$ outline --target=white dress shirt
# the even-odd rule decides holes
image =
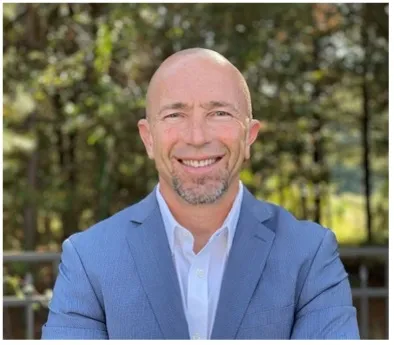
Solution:
[[[196,255],[193,250],[194,238],[191,232],[184,228],[175,220],[159,190],[159,184],[156,188],[156,195],[160,209],[176,270],[182,296],[183,305],[191,339],[209,339],[212,331],[218,302],[223,274],[234,236],[239,217],[243,193],[243,185],[239,181],[239,190],[232,207],[222,226],[213,234],[205,246]]]

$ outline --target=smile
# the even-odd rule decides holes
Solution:
[[[215,157],[217,158],[213,158],[201,160],[181,159],[178,160],[179,162],[185,166],[196,168],[208,167],[218,162],[222,157]]]

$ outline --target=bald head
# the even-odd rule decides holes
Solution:
[[[246,114],[250,119],[252,116],[252,110],[250,94],[247,84],[242,74],[230,61],[220,54],[212,50],[201,48],[192,48],[177,52],[166,59],[159,67],[154,74],[149,83],[146,99],[146,109],[147,117],[151,118],[153,108],[156,98],[162,94],[164,90],[172,87],[165,82],[174,77],[182,78],[186,81],[195,82],[196,78],[202,82],[204,71],[219,71],[223,76],[223,82],[228,82],[229,78],[238,89],[239,96],[243,99],[243,102],[246,107]]]
[[[147,119],[141,119],[138,124],[140,134],[150,158],[154,160],[159,174],[160,190],[183,210],[185,202],[189,205],[206,205],[216,203],[226,197],[230,199],[235,198],[239,185],[239,175],[243,162],[250,158],[250,147],[257,137],[260,126],[260,122],[251,118],[251,106],[249,90],[241,73],[223,56],[211,50],[196,48],[182,51],[171,56],[162,63],[152,78],[147,93]]]

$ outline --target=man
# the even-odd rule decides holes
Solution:
[[[195,48],[176,53],[163,62],[152,78],[147,93],[147,117],[139,122],[139,131],[149,157],[155,161],[160,183],[152,193],[140,202],[95,225],[86,231],[73,235],[63,243],[63,253],[47,323],[43,327],[43,339],[320,339],[359,339],[359,333],[347,275],[338,255],[336,238],[331,231],[311,222],[297,220],[288,212],[277,206],[256,200],[238,179],[243,162],[249,158],[251,146],[259,133],[259,122],[253,119],[249,90],[241,73],[224,57],[210,50]]]

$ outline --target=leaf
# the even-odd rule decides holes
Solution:
[[[242,182],[246,185],[253,185],[254,179],[253,173],[252,173],[250,169],[243,169],[240,174],[240,178]]]
[[[89,145],[93,145],[100,141],[105,137],[106,133],[105,128],[101,126],[96,128],[95,128],[92,134],[89,136],[87,141]]]
[[[4,130],[3,135],[3,148],[4,154],[8,154],[14,151],[29,152],[31,152],[36,146],[36,142],[34,138],[29,137],[25,135],[21,135],[11,131],[12,130]]]
[[[108,71],[111,62],[112,48],[111,32],[107,24],[101,24],[98,29],[96,43],[96,50],[95,48],[96,57],[94,63],[95,69],[101,74],[106,74]]]
[[[322,80],[325,75],[324,71],[322,70],[315,70],[311,72],[311,79],[317,81],[318,81]]]

